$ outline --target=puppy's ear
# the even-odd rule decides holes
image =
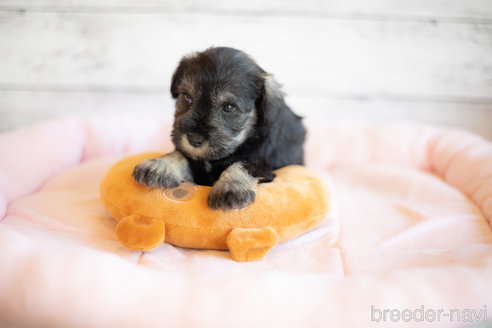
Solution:
[[[185,72],[187,69],[189,65],[189,58],[185,57],[180,61],[180,62],[172,77],[171,86],[170,90],[173,98],[177,98],[179,96],[179,92],[178,87],[182,80]]]
[[[260,95],[256,102],[256,107],[258,111],[258,115],[260,119],[267,124],[274,121],[276,117],[278,112],[285,106],[284,94],[281,89],[281,84],[277,82],[271,74],[266,73],[262,75],[258,82],[259,83]]]

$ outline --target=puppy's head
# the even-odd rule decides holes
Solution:
[[[176,108],[172,136],[175,147],[189,157],[198,160],[214,160],[223,158],[231,154],[249,137],[253,135],[259,122],[265,120],[264,110],[268,103],[267,98],[271,100],[276,99],[283,101],[283,97],[276,83],[249,57],[244,53],[236,49],[221,47],[215,47],[183,58],[173,76],[171,86],[171,92],[176,101]]]

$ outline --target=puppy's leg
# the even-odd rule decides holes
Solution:
[[[254,202],[256,195],[258,181],[259,180],[250,175],[242,163],[238,162],[233,164],[223,171],[219,178],[209,192],[208,201],[209,208],[227,210],[230,209],[241,209]]]
[[[185,181],[193,181],[191,170],[188,161],[181,152],[175,151],[161,157],[153,159],[148,159],[139,164],[135,167],[132,175],[137,182],[152,187],[162,188],[169,187],[175,187]]]

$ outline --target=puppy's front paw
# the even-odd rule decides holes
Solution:
[[[242,209],[254,202],[256,196],[257,184],[257,180],[248,174],[246,170],[238,163],[232,165],[222,173],[219,179],[210,190],[207,201],[210,208],[215,209],[229,210],[232,209]]]
[[[133,176],[137,183],[146,185],[146,186],[159,188],[176,187],[184,181],[192,179],[187,160],[183,156],[183,155],[177,152],[174,152],[159,158],[149,159],[135,166],[132,176]]]
[[[246,207],[250,204],[254,202],[256,195],[256,191],[248,188],[245,186],[241,186],[237,184],[228,186],[221,185],[219,186],[215,186],[211,188],[209,193],[207,202],[209,207],[213,209],[220,209],[224,210],[237,209],[242,209]]]

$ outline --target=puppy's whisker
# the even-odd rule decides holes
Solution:
[[[243,143],[250,135],[252,132],[256,123],[257,119],[257,115],[256,110],[252,110],[243,128],[240,133],[233,138],[233,142],[234,142],[236,147]]]

